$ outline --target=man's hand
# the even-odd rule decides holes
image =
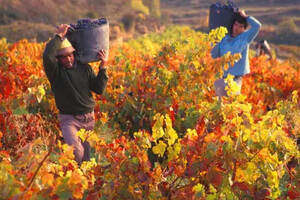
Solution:
[[[242,17],[247,18],[248,16],[247,14],[246,16],[245,10],[240,10],[239,13]]]
[[[70,25],[66,24],[62,24],[58,26],[57,27],[56,34],[61,38],[63,39],[67,33],[67,32],[70,27]]]
[[[101,62],[99,68],[100,66],[100,69],[105,67],[105,65],[107,61],[107,56],[106,51],[102,49],[102,51],[101,49],[98,53],[98,56]]]

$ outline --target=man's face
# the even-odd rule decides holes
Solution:
[[[237,21],[235,21],[233,25],[232,34],[233,37],[235,37],[244,32],[245,30],[244,24],[240,23]]]
[[[62,66],[66,68],[70,68],[73,67],[74,61],[74,55],[72,51],[71,53],[67,53],[59,56],[57,57],[58,61]]]

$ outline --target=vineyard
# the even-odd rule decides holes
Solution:
[[[79,130],[78,135],[83,141],[87,140],[92,146],[92,159],[79,167],[74,159],[72,147],[64,144],[58,123],[56,107],[49,83],[43,70],[41,57],[46,43],[33,43],[23,40],[10,44],[4,39],[0,40],[0,193],[0,199],[90,199],[147,199],[152,200],[203,199],[300,199],[300,152],[297,146],[297,140],[300,136],[300,62],[294,59],[280,62],[275,59],[269,60],[263,56],[250,58],[251,72],[243,80],[242,95],[236,95],[233,77],[228,78],[228,96],[220,100],[216,97],[213,85],[214,81],[222,77],[222,67],[237,60],[240,55],[229,55],[216,59],[211,59],[210,52],[213,44],[219,41],[227,33],[222,29],[215,29],[208,34],[195,31],[188,27],[171,26],[162,33],[149,34],[116,46],[111,46],[108,67],[109,82],[104,95],[96,96],[97,104],[95,108],[96,126],[94,131]],[[94,69],[97,73],[98,63],[92,63]]]

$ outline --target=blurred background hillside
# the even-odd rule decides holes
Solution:
[[[26,38],[32,41],[43,42],[53,35],[56,26],[62,23],[76,23],[78,19],[85,18],[96,18],[105,17],[109,19],[110,25],[110,38],[112,42],[121,42],[128,39],[145,33],[161,31],[167,26],[171,24],[187,25],[199,31],[208,32],[208,23],[209,7],[211,3],[218,2],[226,2],[221,0],[129,0],[24,0],[0,0],[0,38],[5,37],[10,42],[14,42],[21,39]],[[300,58],[300,0],[235,0],[234,2],[242,9],[246,10],[247,14],[255,16],[263,25],[257,40],[266,39],[282,58],[287,58],[291,56]]]

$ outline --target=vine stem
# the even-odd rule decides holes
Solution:
[[[50,155],[52,153],[53,149],[53,143],[54,145],[57,141],[57,137],[53,136],[55,137],[54,141],[56,142],[52,142],[49,144],[51,144],[48,152],[43,159],[39,164],[32,178],[31,179],[31,180],[28,185],[26,191],[28,191],[31,187],[40,169],[44,163]]]
[[[43,164],[52,152],[52,147],[43,159],[39,164],[39,165],[34,174],[30,182],[27,187],[27,191],[29,190],[32,185],[32,184],[38,173]]]
[[[290,176],[290,179],[295,178],[296,178],[292,173],[288,167],[286,163],[286,162],[283,164],[287,171]]]

